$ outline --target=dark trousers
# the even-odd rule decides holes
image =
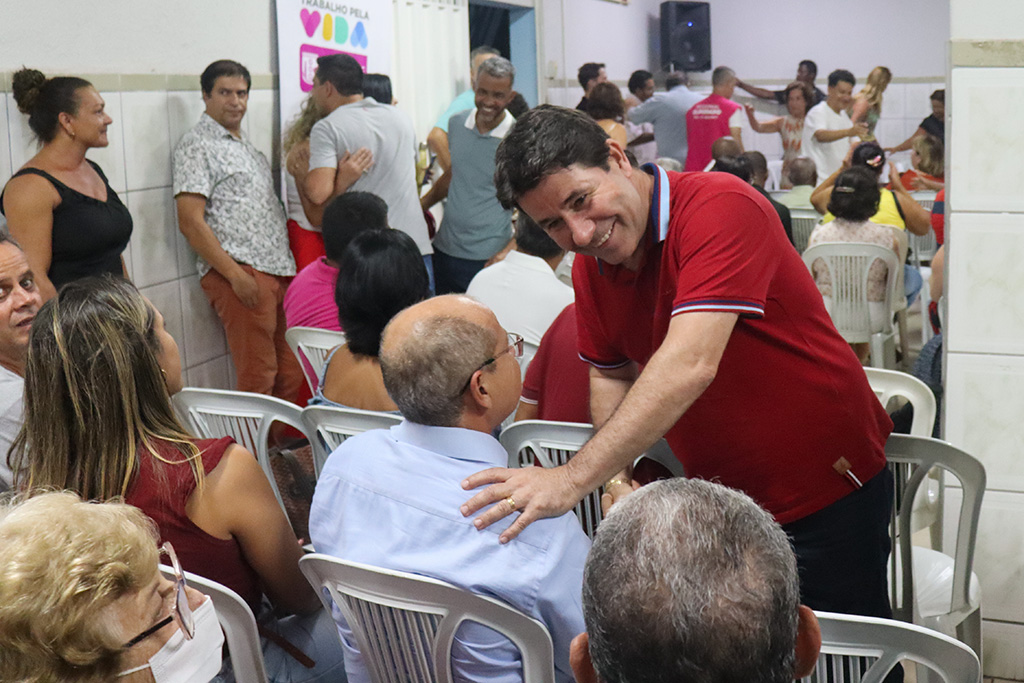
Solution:
[[[796,555],[801,587],[801,602],[814,610],[887,618],[892,618],[887,582],[888,560],[891,549],[889,526],[893,497],[893,475],[886,467],[861,488],[819,511],[782,527],[790,538]],[[889,683],[903,680],[902,667],[898,667],[885,679]]]
[[[477,260],[465,259],[448,255],[435,249],[433,256],[433,265],[435,280],[436,294],[464,293],[467,289],[471,280],[486,265],[486,260]]]

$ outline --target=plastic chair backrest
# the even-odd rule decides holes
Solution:
[[[285,333],[286,341],[302,367],[306,380],[311,392],[315,392],[318,385],[319,377],[330,351],[337,346],[347,343],[343,332],[298,326],[287,329]]]
[[[331,406],[308,406],[301,411],[301,419],[311,437],[315,475],[318,478],[329,455],[348,437],[373,429],[386,429],[402,422],[402,417],[396,414]]]
[[[970,610],[970,586],[978,524],[986,482],[985,467],[974,457],[946,442],[928,437],[892,434],[887,441],[885,450],[889,468],[893,471],[895,483],[895,497],[891,527],[894,548],[890,556],[890,591],[901,596],[899,601],[894,600],[893,614],[895,618],[910,622],[915,621],[914,578],[912,559],[913,545],[909,541],[912,531],[912,505],[902,504],[913,500],[932,468],[937,467],[955,476],[962,487],[962,502],[957,520],[950,613]],[[901,564],[901,590],[897,591],[896,562]],[[895,539],[905,539],[909,542],[895,543]]]
[[[930,437],[934,426],[937,408],[934,394],[925,383],[913,376],[899,371],[864,367],[870,385],[884,407],[888,408],[889,401],[894,397],[903,397],[914,407],[914,413],[911,428],[911,434],[919,436]]]
[[[821,221],[821,216],[814,209],[794,209],[790,210],[794,241],[794,245],[798,252],[802,254],[806,250],[810,236],[814,228]]]
[[[357,645],[374,683],[452,683],[451,650],[456,631],[463,622],[469,620],[491,628],[506,636],[521,652],[524,682],[554,683],[553,648],[549,633],[542,623],[495,599],[478,595],[432,578],[359,564],[320,554],[310,554],[300,559],[299,567],[320,596],[326,610],[331,613],[333,599],[355,637]],[[323,587],[329,591],[330,599],[324,596]]]
[[[902,660],[909,660],[926,666],[940,676],[945,683],[981,683],[981,667],[978,658],[972,650],[962,643],[941,633],[919,626],[886,619],[821,612],[816,612],[821,629],[822,645],[817,667],[811,675],[800,680],[804,683],[882,683],[886,675]]]
[[[929,229],[928,233],[924,235],[919,235],[909,234],[908,238],[911,256],[911,261],[915,267],[921,268],[922,262],[931,261],[935,254],[938,248],[937,239],[933,229]]]
[[[253,614],[247,603],[235,592],[221,584],[186,571],[185,577],[188,584],[200,592],[210,597],[224,633],[231,659],[231,664],[236,680],[254,683],[268,683],[258,628]],[[161,564],[160,571],[168,579],[174,580],[174,571],[169,567]]]
[[[920,191],[915,191],[909,192],[910,196],[919,204],[928,211],[931,212],[937,195],[937,191],[918,190]]]
[[[184,388],[172,398],[185,424],[198,438],[218,438],[228,436],[253,453],[271,484],[274,494],[282,508],[287,513],[270,463],[269,444],[270,429],[273,422],[279,421],[307,435],[301,417],[301,409],[293,403],[267,395],[218,389]]]
[[[581,449],[595,432],[590,424],[529,420],[512,423],[501,434],[499,439],[509,456],[509,467],[522,467],[533,466],[535,461],[545,468],[563,465]],[[593,538],[602,517],[601,498],[603,491],[601,487],[587,495],[575,506],[574,510],[587,537]],[[674,476],[685,476],[682,466],[666,442],[662,439],[640,457],[647,457],[665,467]]]
[[[832,277],[832,303],[830,315],[837,330],[848,343],[869,342],[873,333],[868,303],[868,284],[869,270],[876,259],[882,260],[887,268],[887,278],[883,303],[885,311],[891,311],[896,289],[898,264],[896,254],[892,249],[873,244],[846,242],[826,242],[809,247],[803,254],[803,259],[813,277],[813,263],[820,258]],[[892,332],[892,324],[889,320],[886,332]]]

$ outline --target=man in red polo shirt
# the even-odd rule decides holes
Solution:
[[[889,550],[888,523],[893,481],[885,465],[884,444],[893,425],[871,390],[855,355],[834,329],[810,275],[788,241],[773,207],[748,185],[728,174],[674,174],[655,167],[632,168],[622,148],[585,117],[559,107],[541,106],[519,119],[497,152],[496,185],[501,202],[523,209],[561,245],[579,253],[574,270],[580,355],[591,364],[591,415],[598,433],[565,467],[485,470],[463,482],[466,489],[491,484],[461,507],[466,515],[497,502],[475,520],[479,529],[517,510],[521,515],[501,536],[507,542],[535,519],[563,513],[601,483],[615,497],[631,491],[629,463],[664,434],[689,476],[711,479],[746,492],[776,517],[793,540],[801,572],[803,602],[814,609],[879,616],[890,615],[885,570]]]

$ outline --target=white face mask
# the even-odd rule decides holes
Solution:
[[[224,637],[211,599],[207,598],[193,613],[195,628],[194,638],[186,640],[183,632],[179,629],[171,636],[167,643],[150,658],[146,664],[122,672],[117,676],[122,677],[146,668],[151,668],[156,683],[207,683],[219,673],[222,665],[222,649]]]

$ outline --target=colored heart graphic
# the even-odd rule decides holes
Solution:
[[[365,49],[368,45],[368,38],[364,26],[362,22],[358,22],[351,35],[351,46]]]
[[[311,12],[306,9],[302,9],[300,13],[301,20],[308,37],[312,37],[319,24],[321,16],[317,9]]]

